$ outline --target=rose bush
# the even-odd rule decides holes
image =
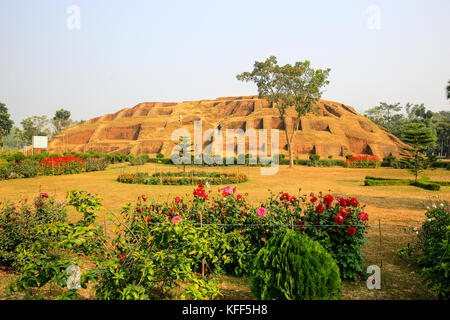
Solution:
[[[352,280],[362,273],[362,264],[361,247],[366,241],[365,235],[368,228],[368,215],[360,204],[356,198],[333,197],[332,195],[324,195],[320,193],[317,197],[312,192],[309,197],[305,196],[302,200],[307,204],[303,215],[297,222],[297,228],[312,238],[322,244],[323,247],[331,253],[340,269],[342,279]]]

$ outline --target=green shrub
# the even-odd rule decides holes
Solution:
[[[450,278],[449,274],[450,266],[449,239],[450,241],[450,218],[447,204],[445,209],[445,206],[429,209],[426,213],[427,220],[423,224],[419,236],[422,251],[423,255],[419,257],[418,263],[422,268],[421,273],[427,280],[431,288],[436,294],[439,299],[448,300],[450,297]]]
[[[450,208],[448,202],[444,201],[440,203],[432,203],[429,200],[429,205],[425,214],[426,218],[417,234],[416,242],[408,243],[408,246],[398,250],[399,256],[403,258],[413,258],[413,263],[416,262],[419,269],[419,273],[424,276],[428,285],[435,293],[438,299],[447,300],[450,298],[450,279],[449,275],[450,257],[449,249],[450,231]]]
[[[162,153],[157,153],[156,156],[157,159],[161,159],[165,157],[164,156]]]
[[[412,185],[423,188],[424,189],[435,191],[439,191],[440,189],[440,185],[436,183],[429,182],[425,182],[418,180],[411,183],[411,185]]]
[[[9,165],[1,165],[0,168],[0,180],[4,180],[9,179],[10,175],[10,170]]]
[[[37,241],[43,241],[42,235],[37,232],[37,227],[52,223],[65,221],[66,217],[66,210],[63,204],[48,196],[48,193],[41,193],[36,199],[32,200],[25,199],[17,204],[9,203],[4,203],[0,210],[0,243],[0,265],[4,266],[17,268],[17,258],[19,253],[16,249],[22,244],[26,247]]]
[[[362,267],[363,259],[361,255],[361,247],[367,242],[366,233],[369,228],[368,222],[369,216],[356,198],[335,197],[329,194],[325,195],[321,193],[317,196],[311,193],[307,202],[305,196],[306,208],[304,208],[301,219],[297,221],[297,227],[311,238],[317,241],[333,256],[340,270],[341,279],[346,280],[356,280],[358,276],[362,275],[363,271]]]
[[[395,156],[391,155],[384,157],[383,160],[382,165],[383,167],[383,162],[387,162],[387,166],[391,167],[395,167],[394,166],[398,161],[398,160]]]
[[[416,181],[409,179],[397,179],[376,177],[370,176],[366,176],[364,183],[367,186],[390,186],[407,185],[411,185],[423,188],[429,190],[437,191],[440,190],[440,186],[449,186],[450,182],[446,181],[432,181],[427,177],[423,177]]]
[[[106,169],[109,163],[109,160],[105,158],[89,158],[85,160],[85,171],[88,172],[98,171],[102,171]]]
[[[28,158],[26,159],[21,161],[17,163],[10,165],[10,170],[11,172],[19,177],[28,178],[35,177],[39,174],[40,170],[38,161]]]
[[[387,180],[382,180],[368,179],[366,178],[364,182],[364,185],[367,186],[396,186],[409,185],[412,183],[408,180],[404,179],[405,180],[400,179],[396,180],[391,179]]]
[[[320,159],[320,155],[316,154],[311,154],[310,156],[309,154],[309,159],[312,161],[318,161]]]
[[[348,154],[344,157],[348,160],[354,158],[354,156],[350,154]]]
[[[336,299],[340,297],[341,283],[338,267],[329,253],[317,242],[304,235],[283,228],[278,231],[258,253],[254,262],[252,278],[252,291],[258,298],[266,300],[271,299],[305,300],[328,299]]]

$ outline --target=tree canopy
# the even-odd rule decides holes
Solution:
[[[236,76],[238,80],[246,82],[254,82],[257,87],[259,97],[265,99],[278,109],[281,118],[285,125],[284,125],[289,154],[290,163],[290,167],[293,167],[292,143],[299,126],[301,117],[312,111],[314,105],[320,98],[322,94],[321,89],[330,82],[327,79],[331,69],[313,69],[308,60],[301,62],[296,62],[294,65],[288,64],[279,67],[276,56],[272,56],[261,62],[255,61],[252,72],[244,72]],[[286,112],[289,107],[294,107],[297,114],[297,118],[292,125],[291,134],[288,133],[289,128],[286,122]]]

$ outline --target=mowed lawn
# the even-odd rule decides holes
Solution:
[[[413,228],[419,226],[424,219],[425,208],[423,201],[433,199],[437,201],[450,200],[450,187],[441,187],[441,191],[430,191],[411,186],[367,187],[363,185],[364,177],[368,175],[393,178],[413,178],[407,170],[387,168],[367,169],[357,169],[337,167],[321,168],[298,166],[291,168],[281,165],[276,175],[261,175],[261,168],[232,166],[230,167],[194,168],[196,170],[245,173],[250,180],[245,183],[237,185],[237,192],[243,195],[247,193],[249,202],[255,205],[269,196],[269,189],[275,192],[284,191],[297,195],[301,187],[301,193],[319,192],[330,193],[334,195],[355,197],[363,204],[367,204],[365,211],[369,213],[369,220],[372,227],[368,234],[369,244],[364,247],[367,265],[374,264],[381,266],[382,278],[382,290],[367,290],[364,279],[359,283],[343,283],[343,299],[430,299],[434,296],[422,283],[422,279],[411,266],[397,257],[396,251],[414,238]],[[121,172],[141,172],[182,171],[182,167],[148,164],[141,166],[131,167],[124,164],[118,164],[110,167],[105,171],[63,176],[53,176],[0,181],[0,201],[4,202],[36,197],[39,192],[46,192],[63,201],[67,191],[79,189],[98,194],[102,197],[106,210],[99,215],[99,223],[103,223],[106,211],[119,213],[122,206],[130,202],[134,203],[139,195],[146,194],[150,199],[171,200],[177,195],[192,198],[193,186],[153,186],[121,184],[115,180]],[[224,278],[222,289],[225,298],[238,299],[252,298],[248,281],[244,279]],[[443,180],[450,181],[450,170],[437,169],[424,172],[432,180]],[[11,277],[10,272],[0,270],[0,293]],[[69,212],[69,220],[79,218],[75,212]],[[210,193],[215,194],[220,186],[211,186]]]

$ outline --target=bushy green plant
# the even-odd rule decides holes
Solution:
[[[87,158],[85,161],[85,170],[86,172],[101,171],[105,170],[108,167],[109,161],[107,158]]]
[[[450,207],[447,201],[443,201],[439,203],[430,203],[425,214],[427,219],[422,223],[422,227],[417,231],[417,238],[415,242],[409,243],[407,247],[402,248],[397,252],[401,257],[405,258],[409,257],[414,259],[420,269],[420,273],[425,277],[427,283],[439,299],[446,300],[450,299],[450,278],[449,274],[450,266],[449,239],[450,241]]]
[[[310,154],[309,157],[310,160],[313,161],[318,161],[320,159],[320,155],[316,154]]]
[[[0,165],[0,180],[4,180],[9,179],[10,175],[11,172],[8,164],[4,164],[6,165]]]
[[[261,249],[255,259],[252,276],[252,291],[259,299],[315,300],[322,299],[336,299],[340,297],[341,283],[338,267],[329,253],[317,242],[297,232],[281,228],[271,237],[266,246]]]
[[[328,252],[332,255],[340,269],[341,278],[347,280],[354,280],[363,273],[362,266],[361,246],[367,241],[365,235],[368,228],[368,214],[364,212],[358,200],[354,198],[335,197],[329,194],[325,195],[320,194],[317,196],[311,193],[302,217],[297,223],[297,227],[313,239],[319,241]]]
[[[16,177],[30,178],[35,177],[39,174],[40,171],[39,164],[40,163],[35,160],[29,159],[25,159],[11,165],[10,166],[10,171],[13,176]]]
[[[130,164],[130,165],[134,166],[139,165],[143,165],[149,161],[149,156],[147,155],[140,155],[136,157],[134,156],[129,156],[128,160]]]
[[[157,159],[161,159],[165,157],[164,156],[162,153],[157,153],[156,156]]]
[[[58,202],[46,193],[41,193],[36,199],[24,199],[18,203],[4,203],[0,209],[0,265],[4,266],[17,268],[17,257],[19,253],[16,249],[22,244],[26,247],[37,241],[44,241],[43,236],[36,231],[40,227],[52,223],[65,221],[66,217],[66,209],[63,202]]]

